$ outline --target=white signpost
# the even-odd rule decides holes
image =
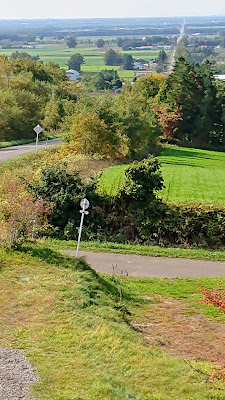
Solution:
[[[85,198],[81,200],[80,205],[82,209],[80,212],[82,214],[81,219],[79,231],[78,242],[77,244],[76,257],[78,257],[80,243],[81,239],[81,235],[83,226],[84,219],[84,215],[88,215],[89,213],[89,212],[85,210],[89,207],[89,201]]]
[[[33,128],[33,129],[36,134],[36,149],[35,154],[37,154],[38,146],[38,140],[39,134],[43,132],[43,131],[42,127],[38,124],[38,125]]]

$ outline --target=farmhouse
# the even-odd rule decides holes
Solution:
[[[133,66],[134,69],[136,70],[140,70],[144,69],[143,66],[144,66],[143,62],[136,60],[138,61],[134,61]]]
[[[80,73],[78,71],[71,69],[67,71],[66,72],[66,76],[72,81],[76,81],[80,79]]]

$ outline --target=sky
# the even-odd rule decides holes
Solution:
[[[0,19],[4,19],[57,18],[71,18],[106,17],[148,17],[163,16],[187,16],[220,15],[225,15],[225,0],[163,0],[158,1],[154,0],[87,0],[83,1],[75,0],[1,0],[0,13]]]

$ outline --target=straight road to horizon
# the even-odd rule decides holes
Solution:
[[[100,272],[118,275],[126,275],[138,277],[165,278],[188,277],[225,277],[225,262],[208,261],[200,260],[193,260],[178,258],[155,257],[135,255],[107,253],[98,253],[79,251],[79,257],[84,256],[89,264],[95,269]],[[75,256],[76,252],[75,250],[64,250],[63,252],[70,255]]]
[[[1,149],[0,150],[0,162],[3,162],[16,157],[23,155],[27,153],[34,152],[36,143],[35,142],[28,144],[24,145],[14,146]],[[48,147],[51,146],[58,145],[61,143],[61,139],[51,139],[53,140],[48,140]],[[38,149],[42,149],[46,148],[46,141],[40,141],[38,145]]]

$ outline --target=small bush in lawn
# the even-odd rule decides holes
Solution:
[[[213,291],[210,290],[203,287],[200,287],[200,290],[203,294],[203,300],[205,304],[210,304],[220,309],[220,311],[225,313],[225,291],[224,289],[219,287]]]
[[[221,383],[225,385],[225,365],[218,367],[216,367],[214,371],[211,375],[210,378],[213,380],[217,380],[221,382]]]

